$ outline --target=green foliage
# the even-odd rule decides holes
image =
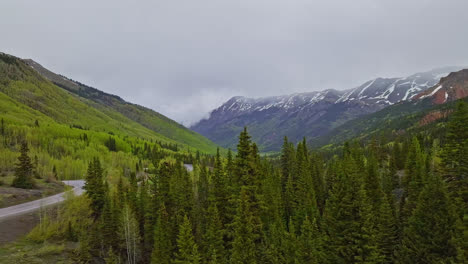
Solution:
[[[417,260],[423,263],[455,263],[459,254],[455,238],[456,226],[456,216],[445,186],[439,176],[432,176],[427,184],[421,192],[417,205],[410,217],[407,225],[404,229],[402,244],[399,254],[401,263],[412,263]]]
[[[233,223],[234,227],[233,241],[232,244],[231,263],[240,264],[245,264],[249,263],[253,264],[258,263],[258,255],[259,249],[255,242],[259,239],[258,235],[255,231],[255,220],[252,211],[252,206],[249,201],[249,195],[245,186],[241,190],[239,203],[236,216]]]
[[[151,263],[156,264],[167,264],[171,263],[172,255],[172,251],[174,247],[172,244],[172,238],[171,227],[169,221],[169,217],[164,204],[162,204],[160,208],[158,213],[158,217],[155,228],[154,241],[154,245],[151,259]]]
[[[396,137],[372,136],[373,140],[355,140],[331,152],[313,152],[305,140],[295,146],[285,138],[281,156],[261,157],[246,128],[240,134],[237,153],[228,152],[225,158],[219,150],[214,157],[189,148],[181,143],[155,133],[157,121],[145,126],[131,111],[132,106],[123,106],[121,100],[75,82],[77,87],[87,89],[72,91],[73,95],[59,89],[17,61],[0,59],[0,140],[0,171],[8,182],[17,156],[24,157],[24,170],[41,178],[38,183],[48,178],[69,179],[86,178],[86,195],[68,198],[55,214],[41,213],[41,223],[26,237],[33,243],[51,243],[77,246],[75,253],[76,260],[85,263],[289,263],[412,263],[419,261],[429,263],[463,263],[466,255],[467,222],[465,196],[464,141],[466,110],[462,104],[445,127],[441,125],[436,132],[407,133]],[[64,253],[47,248],[34,258]],[[143,112],[145,123],[152,114],[142,108],[135,113]],[[31,150],[19,152],[21,142],[26,142]],[[188,172],[182,164],[193,163],[194,172]],[[108,100],[100,106],[95,102],[104,99]]]
[[[88,168],[88,172],[86,176],[86,180],[84,188],[86,191],[86,195],[90,198],[91,202],[91,206],[94,215],[97,219],[101,215],[104,205],[106,201],[106,191],[103,178],[103,170],[101,166],[100,162],[98,158],[94,158],[92,162],[90,162]]]
[[[201,259],[198,250],[198,246],[195,242],[193,237],[191,224],[187,216],[184,217],[183,221],[179,228],[179,233],[177,239],[177,250],[174,263],[181,264],[197,264],[201,262]]]
[[[15,169],[15,178],[12,184],[13,187],[28,189],[34,188],[35,184],[33,178],[33,165],[29,156],[28,155],[29,149],[27,143],[23,142],[21,146],[21,151],[20,149],[21,154],[18,158],[18,162]]]
[[[358,161],[349,154],[345,154],[344,160],[340,169],[337,180],[334,185],[324,211],[324,219],[326,228],[328,235],[327,239],[328,255],[329,260],[333,263],[351,263],[374,262],[379,260],[376,241],[376,235],[373,229],[371,210],[372,206],[367,196],[362,178],[360,175]]]

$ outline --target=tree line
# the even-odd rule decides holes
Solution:
[[[323,155],[309,150],[305,140],[295,146],[285,138],[280,157],[274,159],[262,158],[246,129],[240,134],[236,153],[229,152],[225,158],[218,154],[212,158],[199,156],[193,159],[196,169],[194,173],[186,172],[181,159],[153,156],[154,171],[142,177],[133,172],[126,178],[122,176],[115,185],[109,185],[98,158],[89,164],[85,188],[90,205],[93,224],[85,232],[76,230],[81,244],[80,256],[85,260],[112,263],[381,263],[463,263],[467,260],[468,172],[468,110],[466,104],[460,103],[447,124],[444,142],[423,140],[415,136],[392,142],[373,141],[364,145],[354,141],[345,143],[341,154],[325,159]]]
[[[142,159],[151,161],[151,167],[137,162],[132,169],[111,177],[113,170],[98,157],[89,161],[86,176],[86,195],[69,201],[56,219],[33,232],[36,238],[74,241],[80,243],[76,253],[80,261],[91,263],[422,263],[466,263],[468,254],[468,107],[461,101],[445,126],[445,135],[441,139],[425,134],[403,136],[396,140],[388,141],[381,139],[365,143],[354,141],[344,143],[341,153],[332,155],[310,150],[305,139],[296,145],[285,138],[280,156],[272,158],[262,157],[245,128],[240,134],[236,152],[211,156],[199,154],[163,153],[159,149],[148,145],[141,148]],[[194,172],[188,172],[182,164],[189,159],[194,164]]]

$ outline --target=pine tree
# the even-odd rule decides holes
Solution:
[[[169,217],[165,207],[164,202],[160,207],[158,213],[158,217],[155,228],[154,241],[153,251],[152,252],[151,263],[156,264],[167,264],[171,263],[171,257],[173,248],[172,241],[172,233],[170,228]]]
[[[389,204],[392,199],[387,198],[386,194],[384,194],[380,206],[378,213],[378,221],[376,224],[376,236],[378,249],[383,258],[382,263],[394,263],[394,258],[396,246],[398,243],[398,228],[395,216],[395,214],[392,210],[392,206]]]
[[[246,187],[242,187],[239,200],[240,199],[233,225],[234,229],[231,257],[231,263],[236,264],[253,264],[258,263],[257,254],[260,251],[256,244],[256,240],[259,239],[258,235],[255,231],[256,227],[255,226],[254,216],[251,210],[251,205],[249,201],[249,194]]]
[[[119,227],[118,224],[118,220],[114,217],[113,213],[114,213],[112,206],[111,199],[109,193],[108,186],[106,182],[105,187],[106,191],[105,192],[104,203],[101,216],[101,228],[100,232],[102,233],[102,237],[105,238],[103,242],[106,248],[111,248],[116,249],[118,248],[117,231]]]
[[[461,175],[460,171],[467,168],[460,167],[461,163],[467,159],[463,152],[463,147],[467,144],[468,136],[468,106],[463,100],[457,103],[456,109],[451,116],[449,121],[447,125],[446,142],[444,147],[443,160],[447,168],[450,177],[460,178],[462,177],[466,178],[468,175]]]
[[[321,263],[325,262],[322,242],[322,234],[319,232],[315,218],[312,222],[307,216],[301,228],[301,235],[299,236],[298,253],[300,259],[299,263]]]
[[[281,250],[284,256],[284,262],[289,264],[293,264],[298,262],[299,260],[298,241],[297,233],[295,227],[296,224],[294,223],[292,218],[290,218],[288,223],[289,229],[288,231],[284,231],[282,235],[282,237]]]
[[[404,230],[402,244],[399,254],[401,263],[412,263],[416,260],[421,263],[455,263],[460,255],[455,239],[456,227],[456,216],[444,183],[439,176],[432,176],[427,184],[421,192],[416,208],[413,211]]]
[[[400,213],[400,225],[404,226],[412,211],[416,206],[419,195],[424,185],[425,181],[425,158],[422,152],[420,147],[419,140],[415,137],[413,137],[411,144],[409,147],[409,153],[408,153],[405,171],[405,176],[403,179],[403,183],[404,191],[400,205],[401,206]]]
[[[313,154],[311,158],[311,174],[314,191],[316,199],[316,202],[319,209],[320,213],[323,213],[324,205],[325,207],[326,193],[326,188],[324,179],[323,166],[323,161],[321,157],[316,154]]]
[[[204,249],[204,255],[205,263],[225,263],[225,251],[223,238],[224,234],[224,230],[218,212],[216,204],[212,203],[208,209],[206,218],[208,222],[206,232],[203,237]]]
[[[228,201],[227,184],[222,162],[220,154],[218,147],[215,159],[211,182],[212,180],[210,191],[212,199],[212,203],[216,203],[215,204],[219,210],[219,216],[223,225],[227,224],[227,207]]]
[[[28,143],[24,142],[21,144],[20,155],[18,158],[18,162],[15,168],[15,177],[12,183],[12,186],[17,188],[30,189],[34,188],[35,186],[33,178],[33,165],[29,156],[28,155],[29,149],[27,144]]]
[[[299,143],[297,148],[296,155],[296,161],[295,168],[294,172],[297,176],[294,193],[295,204],[296,208],[293,214],[294,223],[296,224],[295,229],[299,231],[303,222],[307,216],[314,218],[319,218],[319,213],[316,201],[315,193],[314,188],[308,155],[305,138],[303,142]]]
[[[89,164],[84,188],[86,191],[87,196],[91,199],[91,207],[96,220],[100,215],[105,202],[105,190],[103,176],[103,170],[101,166],[100,162],[98,158],[94,158]]]
[[[371,214],[371,205],[364,189],[364,185],[358,164],[351,155],[345,153],[345,157],[341,167],[338,172],[338,177],[334,185],[324,211],[324,224],[328,234],[327,241],[327,245],[329,262],[334,263],[371,263],[380,261],[380,257],[377,249],[376,236]]]
[[[451,116],[447,126],[446,139],[445,137],[446,143],[443,149],[442,156],[445,167],[445,178],[448,182],[448,187],[455,201],[460,217],[468,213],[468,142],[468,106],[464,101],[460,101],[457,105],[455,110]]]
[[[184,216],[183,222],[179,228],[179,233],[177,239],[177,248],[176,257],[174,263],[181,264],[197,264],[201,262],[201,259],[198,251],[198,247],[194,240],[192,232],[192,227],[190,222],[187,216]]]
[[[280,159],[281,159],[282,185],[283,190],[285,190],[287,182],[293,167],[295,151],[291,143],[289,142],[287,137],[285,135]]]
[[[252,168],[252,162],[251,157],[252,159],[251,153],[252,149],[250,137],[247,131],[246,126],[240,134],[239,138],[239,142],[237,146],[237,153],[235,161],[234,172],[234,192],[238,192],[241,186],[246,185],[252,185],[254,181],[251,174]]]

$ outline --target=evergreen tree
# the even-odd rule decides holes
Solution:
[[[239,138],[239,142],[237,146],[237,153],[235,161],[234,172],[234,192],[238,192],[241,186],[246,185],[253,185],[254,181],[251,174],[252,170],[252,158],[251,154],[252,150],[251,141],[247,131],[246,126],[240,134]]]
[[[216,203],[212,203],[208,209],[206,218],[208,222],[207,226],[206,231],[203,238],[204,248],[204,255],[205,263],[225,263],[225,251],[223,238],[224,232],[217,208]]]
[[[298,251],[300,261],[298,263],[321,263],[325,262],[322,242],[322,235],[319,231],[315,219],[311,220],[307,216],[301,228],[301,234],[299,237]]]
[[[156,264],[167,264],[171,263],[171,259],[173,247],[172,240],[172,233],[170,228],[169,217],[163,202],[158,212],[158,217],[155,228],[154,243],[153,251],[152,252],[151,263]]]
[[[17,188],[30,189],[34,188],[35,186],[33,178],[33,165],[29,156],[28,155],[29,149],[27,144],[28,143],[24,142],[21,144],[20,155],[18,158],[18,162],[15,168],[15,177],[12,183],[12,186]]]
[[[407,156],[407,159],[405,171],[405,175],[403,181],[404,192],[400,204],[400,221],[402,226],[406,225],[407,220],[416,206],[419,195],[423,187],[425,180],[425,159],[423,154],[421,150],[419,140],[415,137],[413,137],[411,144],[409,147],[409,152]]]
[[[105,185],[105,192],[104,203],[101,216],[101,232],[104,239],[103,243],[107,249],[118,249],[117,231],[119,227],[118,219],[115,218],[109,193],[108,188],[107,182]]]
[[[89,164],[84,188],[88,197],[91,199],[91,207],[96,220],[100,215],[105,202],[105,190],[103,176],[103,170],[101,166],[100,162],[98,158],[94,158]]]
[[[444,183],[439,176],[432,176],[429,181],[420,194],[417,205],[408,221],[408,225],[404,229],[402,244],[399,254],[401,263],[412,263],[416,260],[421,263],[454,263],[460,261],[457,257],[461,257],[455,238],[456,228],[456,216]]]
[[[259,263],[257,257],[259,250],[259,248],[256,243],[259,238],[257,233],[254,231],[256,230],[254,216],[251,209],[251,205],[249,201],[249,194],[246,187],[242,187],[239,200],[240,199],[233,225],[234,229],[231,257],[231,263],[236,264],[252,264]]]
[[[294,157],[295,153],[294,149],[291,143],[289,142],[287,137],[285,135],[280,159],[281,159],[282,184],[282,187],[284,191],[286,187],[286,183],[290,175],[290,170],[292,170],[294,161]]]
[[[179,233],[177,239],[177,250],[176,257],[174,263],[181,264],[196,264],[200,263],[201,259],[198,251],[198,247],[194,240],[192,232],[192,227],[190,222],[187,216],[184,216],[183,222],[179,228]]]
[[[391,199],[387,198],[386,194],[384,194],[380,206],[378,213],[378,221],[376,224],[376,234],[377,244],[379,252],[382,256],[382,263],[394,263],[394,258],[396,247],[398,243],[398,228],[394,212],[392,211],[392,207],[390,204]]]
[[[460,217],[468,213],[468,106],[463,100],[457,103],[456,109],[451,116],[447,126],[446,143],[443,149],[442,156],[445,167],[445,178],[448,182],[448,186],[455,201]]]
[[[299,143],[297,148],[296,155],[296,161],[295,168],[294,172],[297,176],[294,192],[295,206],[295,210],[293,213],[293,220],[296,225],[294,229],[299,230],[303,222],[307,216],[317,219],[319,217],[319,213],[316,200],[311,171],[310,170],[310,166],[308,153],[305,138],[303,142]]]
[[[328,233],[327,244],[329,262],[334,263],[372,263],[380,261],[380,256],[377,249],[377,240],[371,214],[371,205],[364,189],[364,185],[358,164],[351,155],[345,154],[344,160],[340,169],[339,176],[334,185],[329,200],[327,201],[324,213],[325,227]]]
[[[228,201],[227,184],[222,162],[220,154],[218,147],[215,159],[212,176],[212,182],[210,190],[211,195],[212,199],[212,203],[214,203],[219,210],[219,216],[223,225],[227,224],[227,210]]]

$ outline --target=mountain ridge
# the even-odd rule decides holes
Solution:
[[[320,136],[354,118],[378,111],[390,105],[411,99],[419,93],[430,88],[438,82],[441,77],[446,75],[450,72],[461,68],[456,66],[439,68],[430,71],[416,73],[406,77],[384,78],[374,78],[354,88],[343,90],[327,89],[327,90],[257,98],[250,98],[238,96],[232,98],[211,112],[209,117],[202,120],[190,127],[195,131],[207,137],[224,147],[234,148],[235,142],[232,138],[242,130],[243,126],[248,126],[252,136],[260,145],[261,151],[276,151],[280,148],[283,136],[288,136],[292,142],[297,142],[304,137],[309,138]]]
[[[186,128],[174,121],[150,109],[137,105],[129,103],[117,96],[108,94],[54,73],[41,66],[32,60],[24,60],[8,54],[2,53],[0,57],[0,71],[1,75],[0,92],[52,118],[58,122],[64,124],[86,128],[92,128],[98,131],[106,131],[114,133],[120,131],[127,135],[136,136],[142,138],[157,138],[171,144],[178,144],[205,152],[215,153],[217,145],[204,137]],[[62,82],[56,81],[61,78]]]

